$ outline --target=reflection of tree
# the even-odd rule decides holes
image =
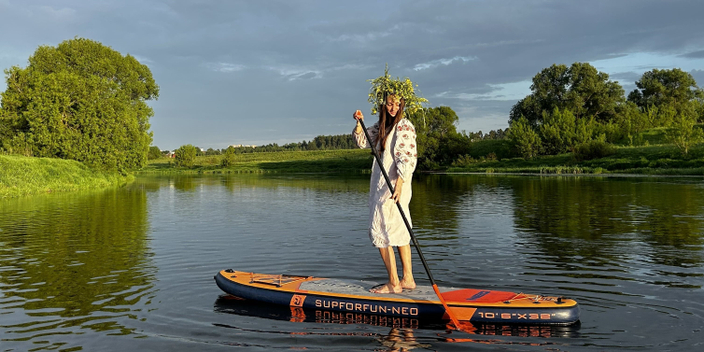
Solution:
[[[55,330],[77,326],[97,330],[116,330],[120,333],[129,333],[129,330],[115,321],[118,316],[132,316],[133,306],[145,296],[153,285],[153,269],[149,268],[150,262],[146,239],[148,225],[145,192],[113,191],[85,194],[67,194],[27,198],[0,203],[0,240],[5,250],[0,259],[2,270],[0,281],[4,287],[11,288],[4,291],[5,299],[17,302],[15,306],[31,317],[29,325],[38,325],[31,330],[36,334],[43,329]]]
[[[701,192],[695,185],[678,183],[642,182],[638,179],[611,179],[572,177],[546,177],[542,178],[513,178],[513,186],[515,193],[515,204],[514,213],[516,226],[521,230],[527,230],[545,254],[558,258],[558,262],[574,262],[574,257],[579,256],[597,265],[611,263],[632,255],[629,245],[644,242],[651,246],[649,253],[642,253],[656,263],[677,266],[699,264],[703,261],[701,253],[703,224],[700,215],[704,207]]]
[[[437,175],[413,177],[413,193],[411,202],[409,208],[412,218],[414,227],[418,230],[419,237],[426,239],[434,239],[438,236],[443,238],[452,233],[456,234],[458,227],[458,216],[456,208],[454,207],[462,193],[466,192],[473,185],[462,184],[456,185],[456,178]]]
[[[191,176],[187,176],[177,175],[179,176],[174,176],[171,180],[173,187],[178,190],[183,191],[195,191],[197,183],[195,181],[196,178]]]

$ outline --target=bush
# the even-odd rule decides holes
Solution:
[[[601,137],[595,140],[591,140],[580,144],[575,147],[573,154],[577,161],[582,161],[596,159],[605,157],[611,155],[615,154],[615,147],[607,142],[605,136],[603,134]]]
[[[451,166],[456,167],[465,167],[478,162],[474,159],[469,155],[460,155],[456,160],[452,162]]]
[[[189,168],[194,166],[196,158],[197,151],[195,146],[188,144],[189,145],[184,145],[177,149],[175,153],[175,165],[178,167],[184,167]]]
[[[223,167],[227,167],[233,165],[235,162],[236,149],[232,146],[229,146],[224,152],[221,160],[221,164]]]
[[[149,148],[148,155],[148,160],[152,160],[157,159],[162,157],[162,154],[160,149],[156,146],[152,146]]]
[[[537,156],[542,151],[542,142],[537,132],[533,129],[528,121],[525,117],[521,117],[521,118],[511,123],[509,130],[508,137],[511,141],[518,152],[524,159],[531,159]]]

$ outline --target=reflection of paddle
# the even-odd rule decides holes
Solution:
[[[396,202],[397,207],[409,232],[414,245],[425,269],[433,288],[433,289],[441,302],[456,329],[460,329],[460,325],[458,320],[453,314],[441,294],[425,259],[409,222],[402,208],[400,203]],[[394,188],[378,154],[375,148],[372,144],[372,141],[362,119],[357,119],[360,123],[368,142],[371,147],[372,153],[379,166],[389,188],[391,194],[394,195]],[[357,115],[355,112],[355,118]]]

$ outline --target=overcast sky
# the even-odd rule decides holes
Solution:
[[[124,54],[130,54],[149,67],[161,91],[158,101],[149,102],[156,114],[151,120],[154,144],[162,149],[174,149],[185,144],[218,149],[233,144],[281,144],[310,140],[316,136],[350,133],[354,123],[351,116],[356,108],[371,116],[367,96],[371,79],[382,75],[387,62],[392,76],[412,78],[431,107],[445,105],[459,113],[458,131],[486,131],[508,127],[508,113],[517,100],[530,94],[530,79],[549,65],[588,62],[620,83],[628,93],[643,73],[654,68],[669,69],[677,67],[690,73],[704,87],[704,0],[609,0],[571,1],[564,0],[408,1],[321,1],[91,0],[0,0],[0,68],[26,67],[28,59],[40,45],[55,45],[78,36],[98,41]],[[6,90],[4,78],[0,88]]]

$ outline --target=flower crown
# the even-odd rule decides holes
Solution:
[[[428,102],[426,98],[418,97],[415,93],[412,81],[408,77],[403,80],[398,78],[392,79],[388,72],[388,65],[386,65],[385,74],[377,78],[370,80],[372,87],[371,86],[368,100],[372,106],[372,114],[378,114],[378,106],[385,104],[387,95],[395,95],[405,100],[405,106],[404,110],[407,114],[411,114],[416,111],[422,109],[422,104]]]

